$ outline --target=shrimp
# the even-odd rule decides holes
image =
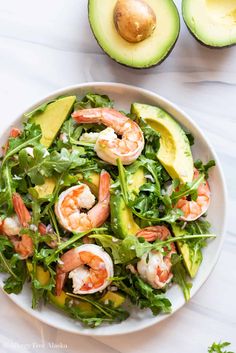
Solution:
[[[140,276],[145,282],[149,283],[152,287],[156,289],[160,289],[170,282],[173,276],[171,272],[171,266],[172,268],[171,259],[172,253],[176,253],[176,251],[174,243],[170,243],[171,250],[168,250],[168,248],[163,248],[166,253],[164,256],[160,251],[153,250],[148,253],[144,254],[141,259],[137,264],[137,270]],[[141,230],[137,233],[137,236],[142,236],[148,241],[153,241],[157,239],[164,241],[171,235],[167,227],[163,226],[154,226],[152,227],[148,227]]]
[[[208,183],[205,179],[199,186],[197,192],[197,196],[198,194],[196,201],[192,200],[188,200],[187,197],[184,197],[179,200],[178,201],[175,207],[183,211],[184,215],[180,217],[181,220],[188,221],[193,221],[197,219],[203,214],[206,212],[209,206],[210,202],[210,197],[211,195],[210,188]],[[199,176],[199,172],[195,167],[194,172],[194,174],[193,179],[197,179]]]
[[[9,138],[15,138],[21,135],[21,130],[17,128],[12,128],[9,135]],[[3,154],[5,155],[9,147],[9,139],[5,144],[6,145],[2,148],[3,150]]]
[[[8,236],[13,245],[16,252],[20,255],[22,259],[26,259],[33,254],[33,242],[31,237],[27,234],[19,234],[22,227],[27,228],[31,219],[31,216],[23,201],[21,197],[18,193],[14,193],[12,198],[13,204],[14,209],[16,214],[11,217],[7,217],[2,221],[1,226],[1,231],[7,236]]]
[[[85,184],[81,183],[75,186],[69,188],[60,194],[59,199],[55,206],[55,212],[60,223],[64,228],[70,231],[81,232],[94,228],[99,227],[105,222],[109,215],[110,209],[109,205],[110,203],[110,174],[103,170],[100,175],[98,201],[98,202],[95,206],[95,196],[91,192],[89,187]],[[81,209],[89,209],[87,213],[81,211]]]
[[[113,165],[117,165],[117,158],[120,158],[123,165],[128,165],[134,162],[140,155],[144,147],[144,140],[143,133],[138,124],[133,121],[129,118],[114,109],[108,108],[96,108],[92,109],[85,109],[76,111],[71,115],[77,123],[96,123],[104,125],[108,127],[100,133],[95,144],[95,150],[99,158]],[[118,139],[117,134],[122,137]]]
[[[137,237],[143,237],[146,241],[151,242],[157,240],[155,239],[164,240],[169,236],[170,236],[170,232],[168,228],[165,226],[149,226],[138,231],[136,234]]]
[[[94,244],[87,244],[71,249],[62,255],[56,269],[56,296],[60,295],[68,275],[72,279],[73,287],[73,292],[76,294],[89,294],[101,291],[107,287],[111,283],[110,279],[114,274],[113,263],[110,256],[103,249],[103,248]]]

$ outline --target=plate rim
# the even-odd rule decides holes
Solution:
[[[220,237],[219,245],[212,261],[211,267],[206,271],[199,287],[192,291],[190,301],[194,296],[206,282],[209,277],[212,273],[216,265],[220,255],[225,237],[228,217],[228,195],[225,177],[221,163],[212,145],[207,138],[204,133],[190,116],[175,103],[153,91],[136,86],[117,82],[92,81],[90,82],[84,82],[63,87],[53,91],[37,100],[21,113],[16,116],[12,121],[13,122],[21,120],[24,114],[32,110],[36,107],[45,102],[62,94],[70,94],[67,92],[75,90],[90,88],[94,85],[94,89],[104,87],[104,91],[107,86],[115,88],[132,90],[134,92],[151,97],[155,100],[159,100],[161,104],[169,107],[180,114],[186,121],[188,121],[206,143],[213,157],[216,162],[222,186],[223,206],[224,213],[222,216],[222,230]],[[185,306],[186,302],[175,309],[172,313],[158,317],[158,321],[153,320],[144,324],[138,328],[133,327],[125,332],[120,331],[112,333],[106,333],[96,332],[96,328],[86,328],[86,331],[80,331],[78,327],[75,324],[75,329],[67,328],[63,328],[59,325],[49,322],[43,317],[38,316],[39,311],[34,310],[30,307],[26,307],[22,304],[17,302],[14,295],[6,293],[3,288],[0,282],[0,287],[4,294],[17,306],[32,317],[49,326],[66,332],[85,336],[104,337],[109,337],[134,333],[156,325],[174,315],[178,311]],[[8,125],[7,129],[3,129],[2,135],[9,129],[11,125]],[[179,119],[174,117],[177,121]]]

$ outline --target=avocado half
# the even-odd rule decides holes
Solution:
[[[180,29],[180,21],[178,11],[173,1],[171,0],[146,0],[146,2],[155,12],[157,25],[151,36],[140,42],[136,43],[131,43],[121,37],[114,24],[113,15],[114,10],[117,0],[88,0],[88,11],[90,26],[97,41],[101,48],[113,59],[117,62],[126,66],[137,68],[147,68],[161,63],[166,58],[173,48],[177,40]]]
[[[182,0],[182,11],[184,20],[188,28],[198,41],[206,45],[212,47],[224,47],[236,44],[236,0]]]

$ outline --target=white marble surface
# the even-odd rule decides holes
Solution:
[[[1,291],[0,352],[41,352],[118,353],[160,352],[171,353],[207,353],[207,347],[212,341],[227,340],[232,342],[232,350],[236,352],[236,273],[235,269],[236,249],[235,213],[236,205],[236,47],[222,50],[212,50],[201,46],[191,37],[183,23],[179,40],[173,52],[161,66],[146,70],[134,70],[123,67],[112,61],[101,51],[91,33],[87,19],[87,0],[43,0],[39,1],[25,0],[0,0],[0,87],[1,105],[0,110],[1,118],[10,121],[31,103],[53,90],[72,84],[89,81],[105,81],[122,82],[150,89],[168,98],[189,113],[204,131],[213,145],[222,163],[229,191],[229,214],[227,235],[219,261],[211,276],[191,302],[165,322],[139,333],[117,337],[96,339],[69,334],[49,327],[32,318],[16,307]],[[175,1],[179,7],[181,1]]]

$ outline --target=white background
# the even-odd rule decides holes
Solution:
[[[123,67],[109,59],[98,46],[90,31],[87,18],[87,0],[10,0],[6,1],[0,0],[0,119],[11,122],[15,116],[36,100],[53,90],[69,85],[89,81],[104,81],[121,82],[149,89],[169,99],[181,107],[198,123],[213,145],[222,163],[229,191],[229,215],[227,236],[217,265],[208,281],[191,301],[182,309],[166,321],[142,332],[118,337],[96,339],[69,334],[49,327],[32,318],[17,307],[1,292],[0,352],[41,352],[118,353],[152,353],[156,352],[175,353],[204,353],[213,341],[226,340],[232,342],[232,350],[236,352],[236,233],[235,229],[236,193],[236,47],[219,50],[208,49],[202,46],[191,37],[183,23],[179,39],[173,52],[161,66],[146,70],[135,70]],[[180,6],[180,1],[175,2]]]

